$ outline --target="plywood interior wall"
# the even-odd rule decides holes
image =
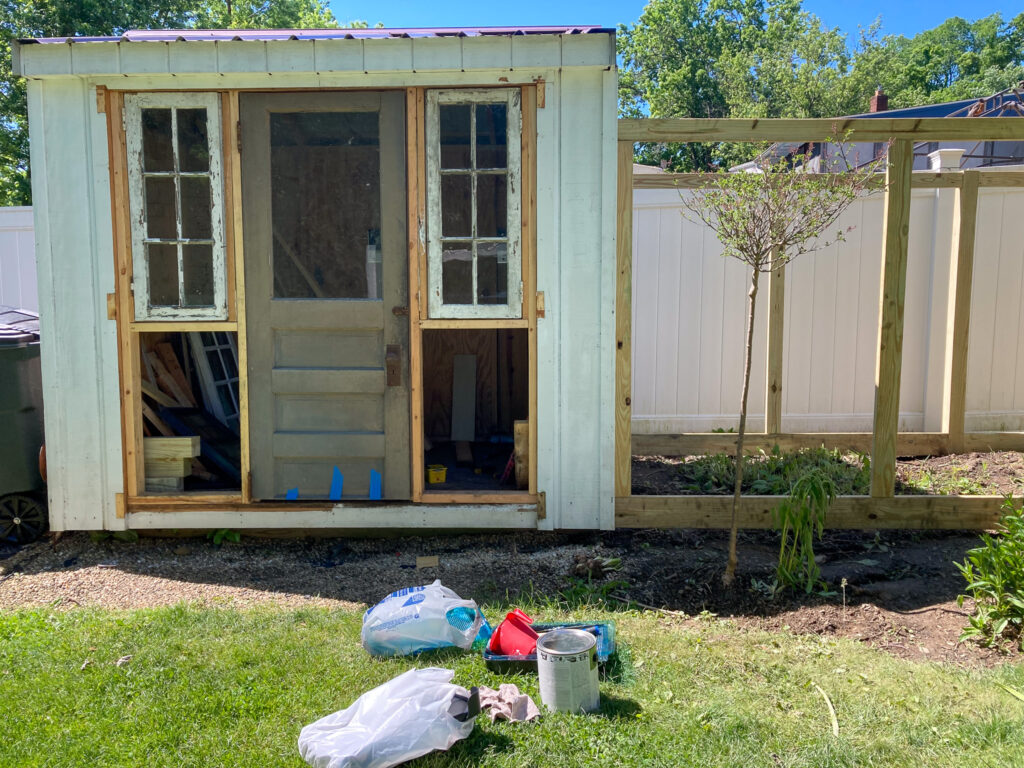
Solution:
[[[528,363],[527,334],[524,329],[446,329],[424,331],[422,345],[425,434],[432,439],[448,440],[451,432],[452,392],[454,356],[458,354],[476,354],[476,437],[479,441],[497,433],[512,434],[514,420],[528,418]]]

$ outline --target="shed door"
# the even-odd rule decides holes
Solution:
[[[381,475],[383,499],[410,498],[408,327],[408,283],[405,216],[404,99],[400,92],[240,94],[245,282],[252,492],[255,499],[281,499],[296,488],[299,499],[330,498],[336,466],[343,477],[343,498],[368,497],[372,471]]]

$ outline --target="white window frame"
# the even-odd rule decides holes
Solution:
[[[517,319],[523,316],[521,190],[521,90],[517,88],[495,88],[491,89],[440,89],[427,91],[426,137],[427,195],[427,246],[428,316],[432,319]],[[476,238],[476,184],[471,187],[471,216],[473,237],[441,237],[442,214],[440,188],[441,181],[439,104],[507,104],[507,165],[506,174],[507,236],[503,238]],[[442,245],[444,241],[471,241],[473,254],[472,271],[472,288],[473,304],[444,304],[442,293]],[[477,304],[477,263],[476,248],[478,242],[499,242],[508,241],[507,281],[507,304]],[[476,144],[471,140],[471,164],[475,170]],[[471,125],[475,125],[475,108],[471,113]]]
[[[217,92],[186,93],[185,92],[129,94],[125,96],[124,115],[128,162],[129,196],[131,218],[134,309],[136,321],[203,321],[228,319],[223,184],[221,98]],[[207,109],[207,135],[209,146],[209,172],[183,173],[176,170],[162,174],[174,178],[177,193],[179,193],[181,175],[202,175],[210,177],[212,238],[194,242],[212,245],[213,269],[213,306],[196,307],[150,306],[148,264],[146,257],[146,243],[173,242],[177,245],[178,259],[179,301],[184,292],[182,245],[190,242],[179,237],[173,241],[152,239],[147,235],[144,193],[144,178],[152,174],[143,170],[142,128],[141,111],[150,108],[175,110],[172,122],[172,143],[176,165],[178,154],[176,109],[203,108]],[[181,230],[180,205],[176,217],[179,234]]]

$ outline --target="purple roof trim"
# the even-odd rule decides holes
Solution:
[[[576,26],[479,27],[361,29],[296,29],[250,30],[229,29],[225,30],[129,30],[119,37],[55,37],[22,39],[20,43],[39,43],[138,42],[258,41],[337,39],[378,39],[531,35],[612,34],[616,31],[612,28],[589,25]]]

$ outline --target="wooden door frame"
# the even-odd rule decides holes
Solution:
[[[411,397],[410,434],[412,465],[412,501],[427,503],[536,503],[540,497],[537,486],[537,308],[536,256],[537,174],[536,160],[538,89],[543,83],[520,86],[522,98],[521,161],[521,200],[523,317],[514,319],[428,319],[426,308],[427,249],[426,244],[426,168],[425,103],[427,87],[411,87],[406,89],[409,270],[410,288],[409,292]],[[503,329],[518,328],[527,330],[528,362],[529,479],[526,491],[425,491],[422,332],[428,329]]]

